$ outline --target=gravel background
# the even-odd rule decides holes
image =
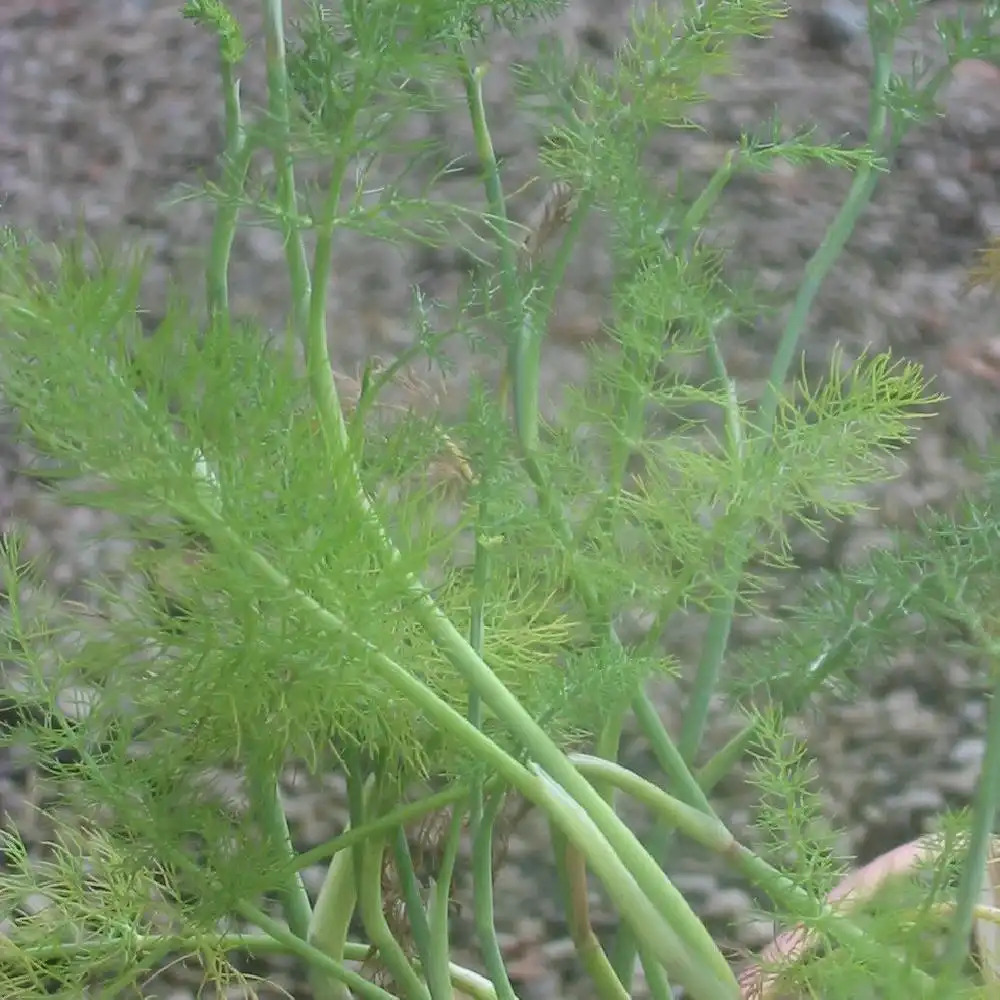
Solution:
[[[151,255],[146,301],[155,316],[168,278],[200,283],[199,252],[211,221],[208,208],[195,202],[169,204],[200,171],[211,171],[220,139],[213,43],[177,16],[175,3],[129,0],[6,0],[0,11],[0,219],[53,237],[82,215],[91,234],[146,247]],[[976,250],[1000,230],[1000,71],[979,62],[962,64],[943,101],[945,115],[913,133],[819,299],[805,345],[810,364],[821,364],[838,342],[851,354],[870,346],[922,361],[952,396],[907,455],[897,482],[873,494],[873,511],[803,553],[803,569],[846,561],[927,506],[946,504],[969,478],[960,454],[989,444],[1000,415],[1000,395],[990,378],[996,310],[985,296],[961,292]],[[870,695],[809,720],[807,730],[833,816],[845,829],[844,849],[866,858],[922,831],[938,809],[966,801],[977,774],[985,712],[980,669],[944,648],[925,648],[901,658]],[[856,11],[847,0],[826,6],[799,1],[771,40],[743,47],[738,77],[712,84],[712,99],[703,110],[704,133],[667,134],[657,145],[655,165],[667,184],[681,166],[691,176],[708,177],[740,130],[766,120],[776,104],[787,127],[815,124],[821,136],[862,136],[867,118],[867,43],[850,28]],[[772,175],[737,181],[728,193],[717,234],[734,248],[734,260],[778,295],[790,294],[846,187],[845,178],[822,169],[783,167]],[[331,314],[339,365],[349,369],[370,352],[390,356],[413,337],[405,316],[411,285],[446,299],[461,279],[462,256],[454,252],[396,252],[355,239],[341,249]],[[530,818],[516,839],[498,891],[504,939],[523,997],[585,994],[553,898],[543,831]],[[80,581],[97,571],[124,571],[126,548],[95,537],[103,522],[88,511],[57,509],[15,473],[24,458],[12,427],[0,434],[0,524],[14,522],[29,533],[30,551],[48,553],[53,593],[78,598]],[[547,389],[555,405],[559,385],[584,370],[580,345],[596,335],[607,308],[608,262],[597,239],[585,243],[560,306],[547,359]],[[235,307],[271,323],[280,316],[285,296],[280,239],[257,229],[238,239],[233,285]],[[746,918],[747,894],[693,856],[681,858],[678,884],[729,940],[757,946],[770,929]],[[488,95],[495,136],[514,190],[533,173],[538,135],[511,104],[503,65],[533,42],[493,49]],[[606,60],[628,25],[628,10],[619,0],[576,0],[553,26],[568,47],[596,60]],[[323,787],[288,785],[297,834],[305,844],[320,839],[337,819],[335,782]],[[730,367],[747,381],[760,378],[776,329],[747,331],[730,350]],[[414,135],[437,135],[451,158],[470,151],[471,135],[461,117],[429,115],[413,121]],[[177,967],[148,985],[145,996],[180,999],[192,995],[192,975]],[[915,50],[934,51],[930,17],[977,5],[937,2],[901,54],[901,67]],[[747,790],[734,780],[724,790],[726,813],[737,828],[747,822]],[[304,997],[290,968],[273,963],[251,969]],[[13,772],[0,785],[4,809],[15,809],[24,786]],[[478,200],[475,180],[449,181],[448,198]],[[641,766],[647,757],[641,739],[629,740],[628,757]],[[241,0],[233,5],[253,28],[255,4]],[[723,739],[733,723],[720,714],[711,738]],[[745,622],[739,633],[745,642],[762,630],[761,623]],[[664,691],[662,712],[675,723],[670,691]],[[251,75],[245,84],[251,99],[261,86]]]

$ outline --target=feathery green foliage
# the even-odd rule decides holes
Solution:
[[[217,37],[226,133],[217,175],[202,191],[216,206],[202,307],[190,289],[175,289],[165,316],[143,323],[143,261],[125,250],[102,254],[84,241],[45,245],[5,229],[0,248],[0,367],[3,392],[62,499],[108,509],[133,545],[133,580],[93,582],[96,611],[64,622],[29,606],[45,567],[24,564],[16,536],[6,539],[5,743],[27,742],[43,777],[50,845],[29,845],[16,828],[2,835],[0,993],[19,997],[117,995],[174,956],[199,962],[207,982],[250,990],[237,955],[280,950],[301,960],[312,996],[449,1000],[456,990],[484,1000],[516,1000],[494,925],[494,878],[513,824],[528,806],[544,812],[560,856],[573,940],[601,998],[629,997],[637,958],[655,1000],[677,985],[697,1000],[749,995],[742,980],[660,864],[672,836],[690,837],[750,881],[776,921],[802,925],[818,945],[776,971],[784,983],[825,996],[978,995],[984,980],[968,961],[1000,787],[1000,709],[990,723],[980,792],[967,813],[941,820],[948,834],[923,871],[844,911],[825,899],[846,868],[790,719],[867,680],[875,661],[936,628],[957,629],[994,673],[994,506],[973,501],[961,520],[939,518],[864,566],[821,579],[770,646],[727,654],[729,631],[741,602],[770,600],[762,568],[791,570],[791,528],[851,516],[937,402],[917,365],[885,355],[832,358],[825,379],[793,375],[810,306],[909,127],[920,123],[957,60],[986,53],[996,10],[986,4],[978,26],[942,26],[943,57],[904,80],[893,71],[893,47],[918,5],[871,0],[868,13],[874,65],[868,141],[841,148],[772,121],[739,138],[695,197],[648,171],[645,156],[664,129],[691,129],[707,77],[736,71],[741,40],[764,37],[785,8],[771,0],[715,0],[644,6],[606,70],[547,45],[513,69],[520,101],[541,124],[540,168],[551,187],[536,225],[518,226],[507,216],[510,180],[494,149],[483,86],[491,40],[559,13],[562,3],[448,0],[262,4],[261,39],[221,0],[189,0],[181,13]],[[751,396],[726,370],[727,338],[767,307],[749,268],[710,241],[710,222],[736,173],[768,170],[776,160],[849,170],[853,186],[806,269],[762,394]],[[344,232],[409,246],[462,244],[478,265],[453,312],[414,293],[414,344],[389,364],[371,359],[356,380],[332,370],[328,296]],[[541,352],[558,292],[589,217],[604,222],[616,277],[605,335],[555,423],[540,419]],[[272,331],[229,306],[229,254],[241,224],[274,227],[284,239],[290,293],[285,326]],[[288,768],[343,777],[351,826],[306,849],[289,825],[281,793]],[[682,670],[660,641],[679,613],[706,609],[710,625],[679,735],[666,731],[645,688]],[[467,113],[484,188],[481,204],[454,204],[439,185],[455,165],[409,127],[414,115]],[[471,835],[475,925],[489,978],[451,963],[451,899],[465,830]],[[712,788],[747,755],[753,761],[761,847],[738,842],[712,808]],[[506,355],[500,393],[478,372],[441,407],[417,367],[425,361],[450,382],[449,347],[460,340],[479,363],[495,357],[497,337]],[[666,775],[666,791],[617,764],[619,738],[633,713]],[[700,748],[710,705],[719,695],[746,713],[746,729],[707,762]],[[599,879],[623,924],[609,955],[588,923],[585,871]],[[238,78],[246,59],[266,61],[267,107],[244,110]],[[644,845],[618,816],[614,791],[651,809],[659,833]],[[650,625],[640,641],[622,639],[621,615],[639,608]],[[327,865],[321,892],[307,891],[303,868]],[[691,358],[705,360],[710,378],[687,375]]]

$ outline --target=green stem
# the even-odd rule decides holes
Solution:
[[[410,931],[420,960],[426,969],[432,955],[431,934],[424,903],[414,868],[405,830],[399,826],[393,833],[393,852],[397,873],[400,879]]]
[[[674,995],[669,980],[663,967],[653,954],[645,947],[639,946],[637,950],[642,966],[651,1000],[674,1000]],[[612,962],[612,969],[617,968]]]
[[[588,811],[601,835],[602,849],[589,829],[580,845],[596,873],[622,885],[620,894],[638,892],[643,900],[652,900],[664,926],[676,926],[684,945],[679,966],[688,971],[693,961],[715,984],[732,978],[731,970],[714,942],[682,896],[625,825],[471,647],[425,592],[417,591],[416,610],[439,647],[500,721],[504,722],[545,770]],[[341,619],[310,595],[298,590],[284,574],[204,507],[201,517],[189,514],[220,547],[236,549],[248,566],[294,599],[302,612],[322,626],[353,641],[371,665],[435,724],[474,751],[483,763],[492,767],[531,801],[553,812],[558,804],[546,786],[413,675],[351,629]],[[610,860],[606,856],[599,869],[591,855],[609,846],[615,845]],[[566,822],[571,815],[560,808],[555,822]],[[650,935],[649,924],[643,921],[645,937]],[[637,899],[628,905],[642,906]]]
[[[467,64],[464,79],[478,158],[483,171],[487,201],[499,233],[500,277],[508,339],[508,374],[513,386],[515,428],[523,465],[536,491],[539,507],[552,525],[568,560],[572,561],[574,539],[572,529],[553,491],[539,459],[539,388],[541,338],[548,317],[547,312],[527,309],[519,285],[516,251],[511,239],[506,204],[482,95],[482,81],[487,67],[473,68]],[[578,208],[575,221],[562,245],[566,258],[558,263],[563,269],[567,265],[570,251],[582,225],[582,213]],[[597,605],[596,595],[589,580],[573,573],[575,583],[589,609]],[[555,295],[551,281],[546,295]]]
[[[628,921],[641,944],[674,974],[680,985],[696,998],[738,998],[739,987],[726,961],[716,948],[717,960],[702,949],[696,950],[679,936],[660,908],[653,905],[632,872],[623,871],[619,853],[607,840],[589,814],[539,767],[532,767],[541,782],[545,812],[570,841],[583,850],[589,866],[601,880],[608,895],[623,918]]]
[[[339,157],[329,179],[329,187],[320,212],[312,270],[305,341],[307,373],[313,400],[319,413],[320,425],[325,434],[333,435],[337,453],[348,451],[348,433],[334,378],[329,351],[327,316],[329,283],[332,270],[336,215],[340,200],[347,166],[346,158]]]
[[[395,997],[312,946],[258,908],[246,903],[237,905],[237,912],[265,932],[275,941],[284,946],[286,952],[295,955],[319,970],[337,979],[365,1000],[398,1000]]]
[[[223,174],[220,186],[220,199],[213,228],[206,271],[206,302],[210,323],[229,315],[228,271],[232,247],[239,220],[239,199],[243,192],[251,158],[242,117],[240,98],[240,83],[235,72],[235,67],[225,53],[226,43],[220,39],[220,70],[224,103],[225,146],[222,160]]]
[[[462,835],[464,812],[458,808],[454,808],[436,880],[433,886],[428,907],[428,920],[430,931],[430,960],[423,966],[432,997],[436,1000],[451,1000],[453,994],[448,970],[451,947],[450,926],[450,914],[451,896],[455,868]]]
[[[945,981],[958,978],[969,958],[969,942],[973,927],[975,908],[979,903],[990,854],[997,811],[1000,806],[1000,662],[994,657],[993,667],[995,679],[990,704],[985,752],[972,810],[971,823],[967,851],[959,883],[955,909],[950,926],[948,944],[942,962],[942,971]]]
[[[676,239],[676,251],[681,254],[690,252],[693,242],[700,231],[702,223],[717,201],[734,173],[737,153],[731,149],[726,155],[723,162],[717,169],[698,197],[685,214],[678,228]]]
[[[382,876],[385,842],[384,838],[374,838],[366,844],[358,848],[362,855],[360,884],[358,888],[359,909],[367,936],[377,950],[379,959],[395,981],[396,987],[407,1000],[430,1000],[430,994],[426,985],[417,974],[388,924],[383,911]]]
[[[645,691],[640,689],[632,703],[633,712],[645,733],[658,762],[685,801],[711,814],[707,798],[694,776],[689,765],[690,756],[679,749],[660,720]],[[708,334],[708,355],[714,374],[726,393],[724,406],[727,448],[734,466],[739,467],[743,457],[744,443],[742,415],[732,380],[729,376],[713,327]],[[636,942],[628,927],[622,927],[616,937],[613,949],[613,963],[619,977],[630,989],[636,955]],[[670,831],[655,823],[645,845],[653,857],[662,859],[668,851],[672,836]],[[684,717],[698,711],[702,700],[711,697],[712,687],[702,686],[697,683]],[[713,180],[719,187],[710,200],[701,204],[698,212],[706,212],[721,190],[731,171],[731,162],[726,171],[719,171]],[[707,718],[707,701],[703,708]]]
[[[567,898],[567,911],[570,934],[580,961],[595,987],[599,1000],[630,1000],[629,994],[615,973],[592,927],[589,910],[589,889],[585,859],[581,853],[567,841],[560,831],[552,828],[551,835]]]
[[[704,766],[697,771],[697,779],[700,787],[706,794],[716,787],[719,782],[729,774],[741,759],[757,734],[759,722],[751,721],[716,752]]]
[[[321,862],[374,836],[387,833],[397,826],[408,824],[431,813],[460,801],[468,796],[468,789],[459,783],[452,787],[415,802],[402,805],[383,815],[369,820],[362,826],[350,829],[339,835],[298,855],[294,862],[294,868],[299,871]]]
[[[704,791],[699,784],[656,712],[649,698],[641,692],[632,702],[633,712],[648,741],[653,754],[681,800],[708,815],[715,815]]]
[[[277,779],[272,773],[254,773],[255,768],[251,766],[251,785],[254,798],[254,805],[259,821],[267,836],[279,846],[286,859],[290,862],[294,861],[295,854],[285,812],[281,802]],[[301,874],[290,867],[285,876],[282,891],[282,908],[290,929],[304,941],[308,938],[313,915],[309,897]]]
[[[309,270],[305,249],[300,235],[294,162],[289,146],[290,118],[282,0],[263,0],[265,47],[267,75],[269,127],[277,133],[270,143],[277,184],[277,198],[281,212],[286,258],[292,294],[292,320],[289,339],[290,353],[297,340],[304,340],[311,294]]]
[[[587,189],[581,193],[550,269],[546,273],[545,283],[534,311],[540,319],[541,329],[547,329],[555,308],[555,301],[575,249],[582,233],[584,224],[595,202],[595,196],[593,190]]]
[[[620,752],[620,745],[622,733],[624,728],[625,712],[621,711],[611,717],[600,731],[596,740],[595,749],[596,755],[610,760],[617,760]],[[615,790],[612,785],[599,790],[610,806],[615,808]]]
[[[786,685],[771,694],[777,701],[781,711],[789,715],[797,713],[814,693],[821,688],[830,677],[834,675],[855,647],[856,637],[863,632],[877,633],[887,625],[922,587],[925,581],[919,580],[910,587],[898,603],[871,613],[863,619],[853,622],[836,641],[829,643],[809,665],[805,674],[795,677],[790,686]],[[735,767],[757,734],[758,720],[754,717],[696,772],[699,786],[706,795]]]
[[[354,875],[354,860],[350,853],[341,852],[333,856],[315,905],[307,939],[309,944],[338,961],[343,961],[350,925],[357,903],[357,893]],[[341,984],[327,974],[315,969],[310,979],[314,1000],[350,1000]]]
[[[580,774],[516,698],[469,646],[448,618],[428,599],[421,608],[423,622],[451,662],[480,693],[484,701],[520,740],[537,763],[581,805],[662,914],[673,920],[692,957],[697,957],[711,968],[728,970],[728,966],[711,937],[686,902],[651,856],[644,849],[633,832],[621,821],[612,808]]]
[[[490,799],[476,821],[473,830],[473,895],[474,919],[478,940],[486,970],[494,986],[498,1000],[518,1000],[507,973],[495,926],[493,890],[494,877],[493,864],[493,830],[505,797],[499,789]]]
[[[876,165],[862,164],[855,173],[847,196],[807,266],[773,358],[767,384],[758,412],[756,429],[761,439],[772,440],[787,375],[796,354],[811,308],[822,285],[839,256],[874,192],[880,172]],[[686,707],[680,743],[681,754],[690,763],[700,747],[707,722],[711,700],[718,683],[730,636],[746,559],[747,541],[742,541],[740,554],[728,579],[725,596],[719,600],[711,616],[690,702]],[[883,50],[874,45],[875,69],[870,102],[869,143],[880,154],[888,148],[890,123],[886,95],[891,80],[893,47],[891,42]]]
[[[516,249],[511,236],[505,198],[484,105],[482,83],[488,68],[484,65],[473,67],[467,62],[464,68],[463,79],[478,158],[483,171],[485,189],[493,223],[498,230],[499,276],[506,319],[508,346],[508,373],[513,385],[515,427],[519,443],[526,453],[533,454],[538,446],[538,398],[541,332],[536,326],[533,314],[525,306],[519,285]]]
[[[572,753],[571,758],[581,773],[595,781],[612,783],[648,807],[668,826],[679,830],[691,839],[717,854],[735,867],[752,883],[765,891],[776,903],[798,916],[822,925],[829,934],[863,960],[871,959],[886,960],[885,946],[870,940],[864,932],[824,900],[818,900],[796,883],[739,843],[719,819],[704,813],[671,796],[652,783],[615,763],[600,758]],[[908,981],[924,995],[934,985],[930,977],[899,960],[900,969]]]
[[[474,924],[485,967],[499,1000],[518,1000],[507,973],[496,930],[494,903],[493,837],[495,824],[506,797],[506,791],[499,786],[494,789],[489,801],[485,804],[485,790],[481,773],[476,773],[470,803],[470,825],[473,847],[472,867]],[[470,622],[469,646],[477,655],[482,656],[485,629],[484,614],[489,575],[491,547],[485,537],[489,524],[487,503],[484,497],[478,507],[473,575],[473,595]],[[470,689],[468,712],[469,722],[479,730],[482,724],[482,701],[475,689]],[[484,480],[480,486],[485,492],[487,484]]]

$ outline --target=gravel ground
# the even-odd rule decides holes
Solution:
[[[82,216],[94,236],[141,245],[151,253],[145,300],[155,316],[169,278],[200,282],[199,252],[211,221],[207,208],[195,202],[172,203],[199,171],[210,171],[220,142],[212,43],[177,17],[175,4],[138,0],[8,0],[0,9],[0,218],[52,237]],[[961,452],[989,444],[1000,416],[1000,397],[989,377],[995,309],[986,297],[961,291],[976,250],[1000,231],[1000,73],[989,64],[963,63],[943,100],[944,115],[913,134],[826,286],[812,316],[805,349],[810,365],[822,366],[838,342],[850,355],[869,347],[921,361],[952,396],[901,463],[899,480],[872,495],[873,511],[834,532],[829,544],[803,547],[803,569],[843,564],[930,505],[946,505],[969,477]],[[965,802],[976,778],[985,716],[980,669],[944,648],[925,648],[898,659],[873,692],[809,720],[806,731],[835,819],[845,828],[844,849],[866,858],[920,832],[940,808]],[[691,178],[708,176],[739,131],[767,119],[776,104],[787,127],[815,124],[821,136],[862,136],[867,117],[867,65],[864,41],[853,33],[854,6],[799,3],[770,41],[744,46],[738,77],[714,84],[699,133],[670,134],[657,143],[655,165],[667,184],[681,167]],[[737,181],[727,196],[716,235],[734,247],[734,261],[777,295],[788,297],[845,190],[845,178],[825,169],[784,167],[772,175]],[[338,364],[349,369],[370,352],[391,356],[413,336],[405,318],[410,285],[446,299],[461,278],[462,254],[424,251],[402,254],[356,239],[342,248],[331,310]],[[515,840],[498,892],[504,940],[524,997],[585,994],[555,905],[543,830],[530,817]],[[0,521],[27,529],[31,551],[48,554],[53,591],[78,598],[81,581],[97,572],[125,572],[127,550],[99,536],[105,523],[88,511],[56,508],[15,472],[25,456],[10,427],[0,435]],[[596,237],[575,263],[547,357],[547,390],[557,406],[558,386],[584,370],[581,344],[595,337],[607,308],[608,262]],[[235,308],[274,322],[285,300],[280,240],[258,229],[238,239],[233,284]],[[770,929],[746,918],[750,897],[693,856],[682,858],[678,884],[730,941],[757,946]],[[532,125],[512,108],[504,65],[520,49],[505,43],[493,51],[488,103],[512,188],[532,175],[538,138]],[[627,9],[619,0],[576,0],[553,27],[570,49],[604,61],[627,27]],[[289,802],[299,839],[318,841],[337,819],[337,789],[289,781]],[[749,329],[730,350],[729,365],[742,379],[759,380],[776,329]],[[470,151],[468,126],[457,118],[430,115],[413,121],[414,135],[437,135],[452,158]],[[179,1000],[192,995],[191,976],[175,968],[149,985],[145,995]],[[723,790],[725,811],[737,829],[748,823],[748,791],[735,780]],[[292,969],[271,963],[252,970],[294,990]],[[5,809],[25,793],[14,771],[0,778]],[[447,197],[476,200],[476,182],[457,179]],[[934,41],[929,19],[900,62]],[[646,766],[643,742],[633,737],[626,748],[631,762]],[[748,620],[737,637],[749,642],[769,626]],[[733,723],[720,711],[711,738],[723,739]],[[976,5],[944,0],[931,8],[934,15]],[[253,24],[255,4],[242,0],[233,5]],[[670,692],[663,691],[663,713],[673,723]],[[260,79],[248,79],[248,94],[260,93]]]

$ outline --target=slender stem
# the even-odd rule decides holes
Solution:
[[[273,135],[270,144],[277,181],[277,197],[281,211],[286,258],[292,294],[292,320],[289,339],[290,352],[296,341],[305,337],[311,292],[309,271],[305,249],[300,235],[294,162],[289,146],[290,116],[284,30],[283,0],[263,0],[265,45],[267,73],[269,124]]]
[[[292,941],[299,941],[281,924],[266,917],[262,923],[259,909],[247,906],[243,910],[248,919],[261,927],[266,923],[278,932],[277,936],[265,933],[247,933],[195,935],[150,935],[136,934],[99,941],[76,941],[64,943],[31,944],[18,948],[18,953],[33,962],[68,960],[81,956],[94,957],[106,953],[118,958],[125,948],[134,953],[189,954],[198,950],[211,953],[239,951],[252,955],[299,953],[309,963],[329,972],[329,956],[311,944],[309,953],[290,947]],[[498,1000],[490,982],[477,973],[460,965],[449,963],[449,974],[456,989],[475,1000]],[[343,960],[362,962],[370,955],[370,944],[347,941],[343,948]],[[383,1000],[383,995],[374,984],[368,983],[372,988],[366,995],[375,1000]],[[352,974],[337,961],[344,973]]]
[[[689,764],[693,761],[700,747],[710,710],[711,702],[716,690],[731,631],[740,579],[743,573],[745,559],[741,558],[732,576],[722,605],[723,611],[722,617],[712,616],[696,675],[693,689],[685,707],[679,747],[681,758]],[[732,385],[714,335],[709,339],[709,358],[727,393],[726,420],[728,454],[735,467],[741,469],[744,444],[742,429],[742,420]]]
[[[551,835],[566,889],[568,922],[570,934],[580,961],[595,987],[600,1000],[630,1000],[628,992],[615,973],[593,929],[590,917],[588,880],[585,857],[557,830],[552,829]]]
[[[320,212],[312,270],[305,341],[307,374],[313,399],[319,413],[320,425],[324,433],[333,435],[339,453],[348,449],[348,433],[333,374],[329,350],[327,323],[328,292],[332,265],[336,213],[340,201],[347,164],[346,157],[338,157],[330,176],[329,187]]]
[[[220,189],[220,199],[213,228],[206,271],[206,301],[210,323],[229,316],[228,272],[232,246],[239,222],[239,199],[243,192],[251,158],[242,117],[240,98],[240,82],[236,75],[234,65],[227,56],[225,40],[220,40],[220,69],[224,102],[225,147],[222,159],[223,173]]]
[[[495,824],[506,797],[503,787],[496,787],[486,805],[484,784],[481,773],[476,774],[470,799],[470,827],[473,845],[472,867],[474,924],[485,967],[499,1000],[518,1000],[508,976],[496,930],[494,903],[493,836]],[[489,578],[491,546],[485,539],[489,525],[488,506],[485,496],[480,502],[477,515],[475,552],[473,572],[473,595],[470,622],[469,646],[480,657],[483,651],[485,602]],[[482,726],[482,701],[476,690],[470,687],[468,711],[469,722],[478,729]],[[486,494],[487,484],[484,477],[480,487]]]
[[[595,202],[595,196],[593,190],[587,189],[581,193],[555,256],[551,267],[547,271],[545,284],[535,308],[542,329],[547,329],[555,308],[555,301],[566,272],[582,233],[584,224]]]
[[[871,613],[862,620],[852,622],[839,639],[828,644],[808,666],[805,672],[796,676],[790,687],[786,686],[774,693],[781,710],[790,715],[799,711],[809,698],[837,671],[854,648],[855,640],[860,633],[872,631],[876,633],[887,625],[922,587],[925,581],[919,579],[907,591],[898,603]],[[732,737],[696,772],[699,786],[707,794],[729,773],[741,758],[757,734],[758,720],[754,718]]]
[[[683,758],[677,746],[671,738],[647,696],[641,693],[633,701],[632,706],[634,714],[649,743],[658,763],[672,784],[678,797],[683,801],[709,815],[714,815],[714,811],[709,803],[705,793]]]
[[[508,345],[508,375],[513,385],[515,427],[520,445],[525,452],[534,453],[538,446],[538,396],[541,332],[536,327],[533,313],[526,308],[521,294],[515,246],[511,237],[505,198],[484,105],[482,83],[488,68],[484,65],[474,67],[466,62],[463,76],[477,154],[483,171],[485,189],[493,223],[498,228],[499,272],[506,322]]]
[[[1000,663],[994,655],[992,666],[995,678],[990,704],[985,752],[972,810],[968,847],[959,883],[955,910],[950,926],[948,945],[942,963],[942,970],[945,980],[960,975],[969,955],[969,942],[973,927],[975,907],[980,903],[980,896],[988,865],[997,811],[1000,804]]]
[[[454,808],[442,853],[442,858],[428,904],[428,920],[430,931],[430,960],[423,966],[432,997],[436,1000],[451,1000],[452,992],[448,968],[451,947],[450,924],[450,910],[453,880],[464,823],[464,810]]]
[[[672,781],[683,800],[709,813],[711,809],[689,766],[690,754],[686,755],[675,743],[660,720],[645,691],[640,689],[633,700],[633,711],[642,728],[661,767]],[[743,424],[739,402],[718,343],[714,325],[708,334],[708,356],[714,373],[725,393],[724,411],[728,454],[735,467],[739,467],[743,458],[744,445]],[[636,942],[628,927],[624,925],[617,934],[613,949],[613,963],[619,977],[629,988],[635,966]],[[717,678],[716,674],[699,672],[691,697],[685,711],[685,719],[692,715],[705,718]],[[672,837],[671,831],[656,821],[645,844],[654,858],[662,858],[668,850]],[[731,171],[731,160],[729,166],[713,178],[719,189],[698,210],[705,212],[721,190]]]
[[[298,855],[294,863],[295,869],[300,871],[325,860],[373,836],[386,833],[399,825],[406,824],[459,801],[468,795],[467,789],[459,783],[452,787],[417,801],[400,806],[355,828],[351,828],[339,835]]]
[[[273,939],[283,945],[287,952],[295,955],[311,965],[336,978],[353,991],[366,1000],[398,1000],[392,995],[312,946],[258,908],[246,903],[242,903],[237,906],[237,912],[265,932]]]
[[[397,987],[407,1000],[431,1000],[428,988],[416,972],[389,926],[383,911],[382,884],[382,874],[385,845],[385,838],[374,838],[358,849],[362,854],[360,883],[358,887],[359,907],[366,934],[378,953],[379,958],[395,981]]]
[[[640,946],[636,949],[642,965],[647,987],[652,1000],[674,1000],[674,995],[664,968],[654,955],[646,947]],[[611,968],[617,968],[613,963]]]
[[[486,970],[495,988],[498,1000],[518,1000],[509,978],[495,929],[493,890],[494,875],[493,868],[493,830],[505,797],[502,792],[496,791],[482,810],[473,831],[473,896],[474,920],[479,944]]]
[[[610,717],[599,733],[596,741],[595,750],[596,755],[611,760],[617,760],[620,752],[620,745],[625,719],[625,712],[621,711]],[[610,806],[614,809],[616,791],[613,785],[599,790]]]
[[[807,266],[773,359],[766,388],[757,415],[757,432],[765,441],[772,438],[787,375],[796,354],[814,300],[871,198],[877,184],[880,170],[874,165],[864,163],[855,173],[847,196]],[[746,555],[746,542],[741,542],[742,550],[728,578],[725,597],[719,599],[709,621],[707,635],[697,669],[694,692],[686,711],[680,742],[681,754],[690,763],[700,747],[708,717],[712,694],[716,688],[730,637]],[[870,101],[869,143],[880,154],[888,148],[890,123],[886,95],[891,79],[893,47],[891,40],[882,48],[873,39],[875,69]]]
[[[705,218],[717,201],[734,173],[737,154],[735,150],[730,150],[694,202],[685,214],[678,229],[676,244],[678,252],[688,252]]]
[[[397,827],[393,835],[393,853],[397,873],[400,879],[409,927],[420,960],[426,969],[432,953],[430,928],[424,903],[414,868],[406,834],[402,827]]]
[[[536,491],[539,507],[552,525],[568,560],[572,562],[574,547],[573,532],[539,460],[539,391],[541,335],[548,316],[527,308],[521,294],[515,248],[511,239],[506,204],[482,96],[482,81],[487,67],[473,68],[467,64],[465,75],[466,95],[489,208],[499,232],[500,276],[508,338],[508,377],[513,385],[515,427],[523,465]],[[573,574],[574,581],[589,609],[593,610],[597,603],[592,584],[581,574]],[[564,241],[564,247],[572,247],[572,242]]]
[[[751,721],[716,752],[704,766],[697,771],[698,784],[706,794],[716,787],[719,782],[728,775],[741,759],[757,734],[758,722]]]
[[[281,800],[277,779],[272,773],[253,773],[256,769],[251,765],[251,785],[254,798],[254,806],[260,823],[269,838],[275,842],[289,861],[294,860],[295,854],[287,819]],[[300,873],[290,867],[285,875],[282,890],[282,908],[290,929],[304,941],[308,938],[313,915],[308,893]]]

